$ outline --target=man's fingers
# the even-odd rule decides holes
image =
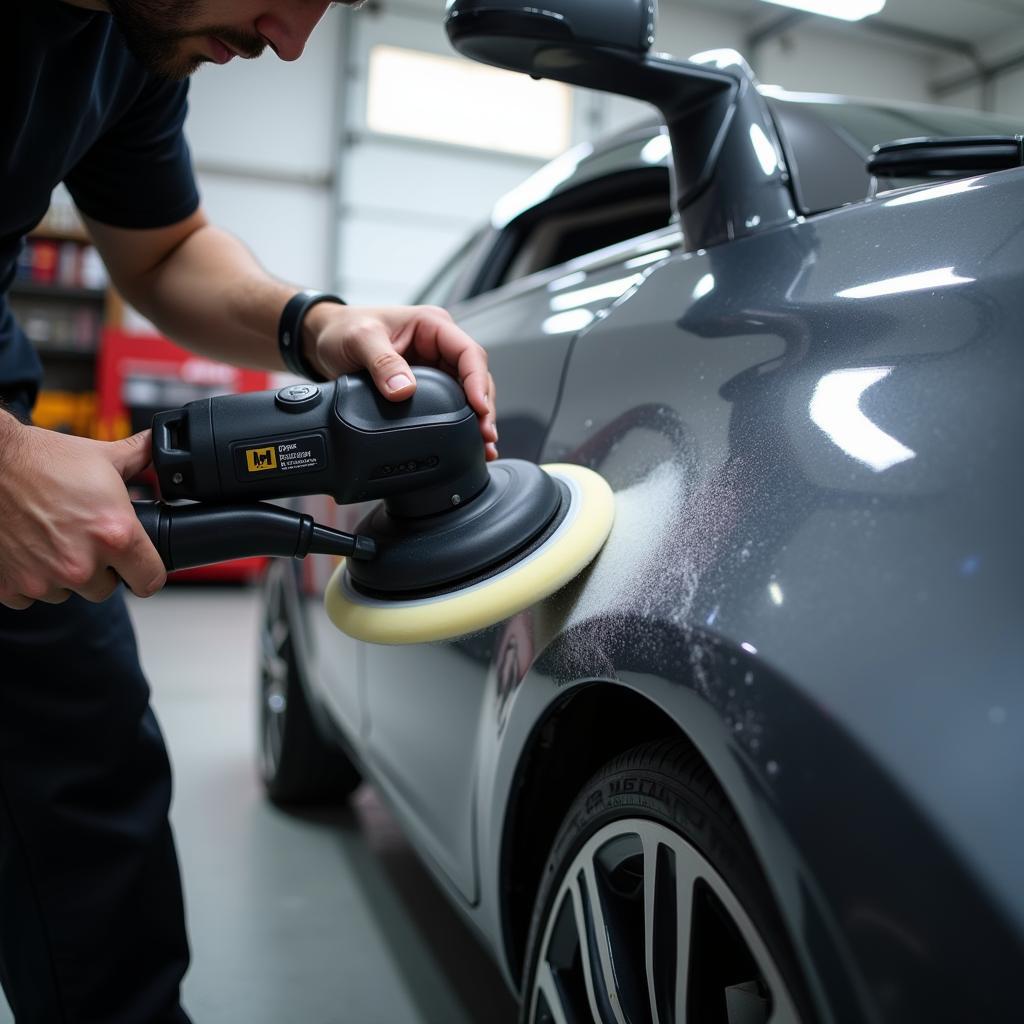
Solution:
[[[391,400],[400,401],[410,398],[415,391],[416,383],[413,373],[405,359],[393,347],[388,331],[380,319],[368,318],[363,322],[353,326],[349,333],[346,346],[346,356],[355,363],[369,371],[377,388],[383,396]]]
[[[491,423],[493,430],[493,436],[492,440],[496,444],[499,439],[499,435],[497,427],[496,385],[492,374],[488,373],[488,385],[487,396],[490,407]]]
[[[493,443],[497,441],[497,433],[493,395],[494,383],[489,371],[486,351],[479,345],[446,314],[440,311],[418,322],[416,332],[411,339],[411,343],[418,355],[445,368],[454,367],[456,376],[465,390],[468,402],[480,418],[482,431],[485,441]]]
[[[76,588],[76,592],[89,601],[95,603],[101,603],[109,598],[117,588],[120,581],[119,577],[110,568],[105,568],[97,572],[87,583]]]
[[[147,429],[126,439],[109,443],[107,450],[115,467],[124,480],[128,481],[143,471],[152,460],[151,445],[151,431]]]
[[[10,609],[20,611],[29,608],[35,601],[19,594],[10,594],[0,598],[0,604]]]
[[[66,602],[71,596],[71,591],[64,588],[54,588],[39,597],[38,600],[49,604],[57,605]]]
[[[161,589],[166,581],[166,570],[158,553],[139,522],[135,520],[134,527],[124,542],[111,545],[112,553],[110,560],[110,567],[138,597],[149,597]]]

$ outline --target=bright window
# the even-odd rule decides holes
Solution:
[[[372,131],[545,158],[553,157],[568,147],[571,140],[572,94],[568,87],[556,82],[535,82],[528,77],[455,58],[379,44],[370,51],[367,124]]]

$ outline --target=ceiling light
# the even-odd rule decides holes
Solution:
[[[848,21],[857,21],[880,12],[885,7],[885,0],[763,0],[766,2],[806,12]]]

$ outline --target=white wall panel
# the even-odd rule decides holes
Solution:
[[[269,50],[256,61],[235,60],[223,67],[206,66],[193,77],[188,132],[197,162],[244,166],[248,168],[326,177],[333,166],[337,137],[335,123],[337,61],[339,46],[339,12],[331,9],[314,32],[300,61],[282,62]]]
[[[1000,113],[1018,117],[1024,119],[1024,69],[1018,68],[999,77],[996,81],[994,91],[994,111]]]
[[[323,288],[331,285],[329,263],[331,221],[330,196],[324,189],[285,183],[268,183],[218,175],[200,174],[200,186],[205,207],[212,221],[239,237],[254,253],[264,267],[275,275],[304,286]]]
[[[223,67],[205,67],[193,78],[187,131],[198,170],[204,205],[213,222],[241,238],[270,272],[308,287],[326,287],[331,283],[332,183],[339,129],[337,124],[338,58],[340,47],[340,13],[331,10],[315,31],[299,62],[282,62],[269,51],[257,61],[236,60]]]
[[[351,18],[354,42],[347,108],[347,143],[341,151],[337,289],[352,302],[405,302],[433,275],[444,260],[490,212],[495,200],[529,175],[543,161],[418,140],[372,134],[366,131],[366,67],[372,47],[385,44],[446,55],[453,54],[443,30],[441,3],[416,6],[429,13],[425,17],[406,2],[384,6],[381,13],[355,11]]]
[[[460,150],[441,146],[419,146],[397,140],[377,138],[353,147],[345,154],[346,168],[342,181],[342,198],[347,207],[364,206],[370,209],[386,209],[427,220],[450,219],[464,223],[474,223],[488,215],[496,198],[516,186],[538,166],[539,162]]]
[[[1019,69],[999,75],[995,78],[992,89],[992,112],[1024,117],[1024,71]],[[982,61],[992,66],[1008,58],[1024,53],[1024,25],[1016,31],[1002,33],[989,39],[978,47]],[[973,70],[973,65],[963,59],[946,57],[933,62],[930,72],[931,81],[938,83],[953,79]],[[950,105],[981,109],[983,104],[983,92],[980,84],[975,82],[955,91],[943,95],[940,101]]]
[[[451,226],[419,224],[407,221],[387,221],[353,212],[344,219],[341,226],[339,290],[352,303],[404,303],[409,301],[469,236],[470,229],[455,222]]]
[[[770,40],[753,57],[754,71],[761,81],[797,91],[824,92],[871,98],[925,102],[929,101],[928,80],[930,64],[928,58],[916,52],[868,37],[861,39],[842,39],[822,32],[804,28]]]

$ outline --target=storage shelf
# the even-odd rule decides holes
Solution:
[[[8,294],[14,297],[46,298],[63,301],[105,301],[108,291],[101,289],[79,287],[56,284],[47,284],[24,280],[16,280],[11,286]]]
[[[97,353],[95,349],[82,349],[66,348],[33,342],[33,346],[41,359],[61,359],[91,361],[95,360]]]

